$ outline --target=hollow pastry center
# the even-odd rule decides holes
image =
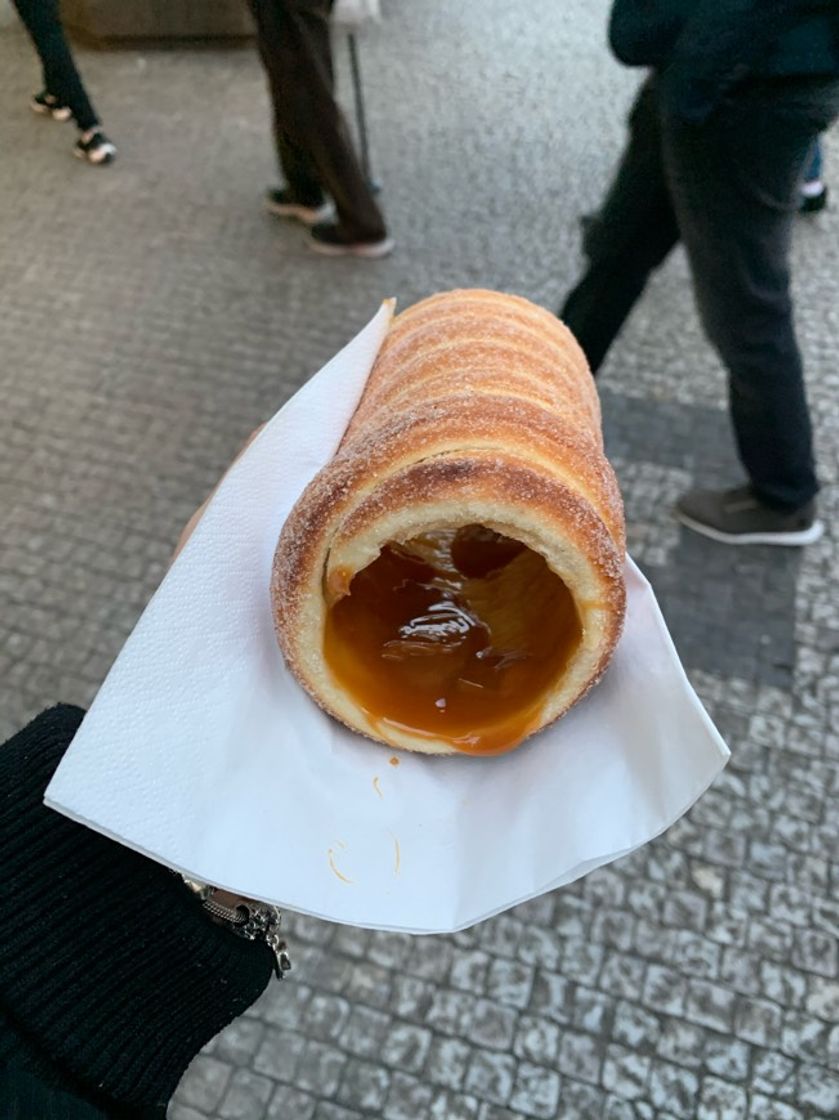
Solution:
[[[446,741],[469,753],[499,753],[515,746],[535,727],[545,694],[560,677],[580,643],[582,628],[571,593],[542,557],[519,542],[476,524],[461,529],[420,536],[404,544],[388,543],[374,562],[353,577],[347,594],[329,609],[325,633],[325,658],[339,682],[384,734],[388,724]]]

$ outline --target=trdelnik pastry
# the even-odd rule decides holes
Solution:
[[[617,482],[603,452],[598,398],[582,352],[567,329],[552,314],[518,297],[482,290],[463,290],[436,294],[395,317],[338,452],[301,495],[283,528],[275,555],[271,590],[277,635],[290,669],[321,707],[351,728],[389,746],[435,754],[490,754],[509,750],[568,711],[602,677],[620,636],[625,609],[623,512]]]

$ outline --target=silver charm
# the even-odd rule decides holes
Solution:
[[[274,972],[279,980],[293,967],[286,944],[280,933],[282,914],[278,907],[260,902],[242,901],[234,907],[227,906],[215,900],[213,887],[182,876],[183,881],[200,899],[204,908],[210,916],[228,926],[233,933],[248,940],[264,940],[274,955]]]

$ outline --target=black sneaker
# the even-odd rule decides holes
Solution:
[[[286,188],[270,189],[266,195],[266,206],[270,212],[281,217],[294,219],[307,226],[312,226],[323,221],[331,215],[332,211],[330,204],[324,201],[314,204],[305,204],[296,199],[290,190]]]
[[[828,191],[827,186],[819,181],[814,184],[805,183],[800,190],[799,199],[799,213],[810,214],[819,212],[827,206]]]
[[[814,500],[791,511],[778,510],[766,505],[755,496],[749,485],[726,490],[694,490],[680,498],[676,505],[676,515],[684,525],[714,540],[729,544],[765,544],[789,546],[798,546],[814,543],[823,534],[823,524],[815,518],[816,505]]]
[[[97,129],[90,134],[85,134],[78,139],[73,152],[77,157],[95,165],[101,165],[111,163],[116,156],[117,150],[100,129]]]
[[[72,115],[70,108],[66,105],[60,103],[56,97],[45,90],[33,96],[30,103],[31,109],[40,115],[48,116],[55,120],[64,122],[70,119]]]
[[[348,234],[339,224],[325,222],[313,226],[309,235],[309,246],[316,252],[331,256],[354,256],[371,259],[387,256],[394,248],[394,241],[386,235],[372,240],[361,240]]]

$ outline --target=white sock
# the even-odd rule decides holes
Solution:
[[[820,178],[803,182],[800,189],[801,195],[806,198],[812,198],[821,195],[825,189],[824,183]]]

